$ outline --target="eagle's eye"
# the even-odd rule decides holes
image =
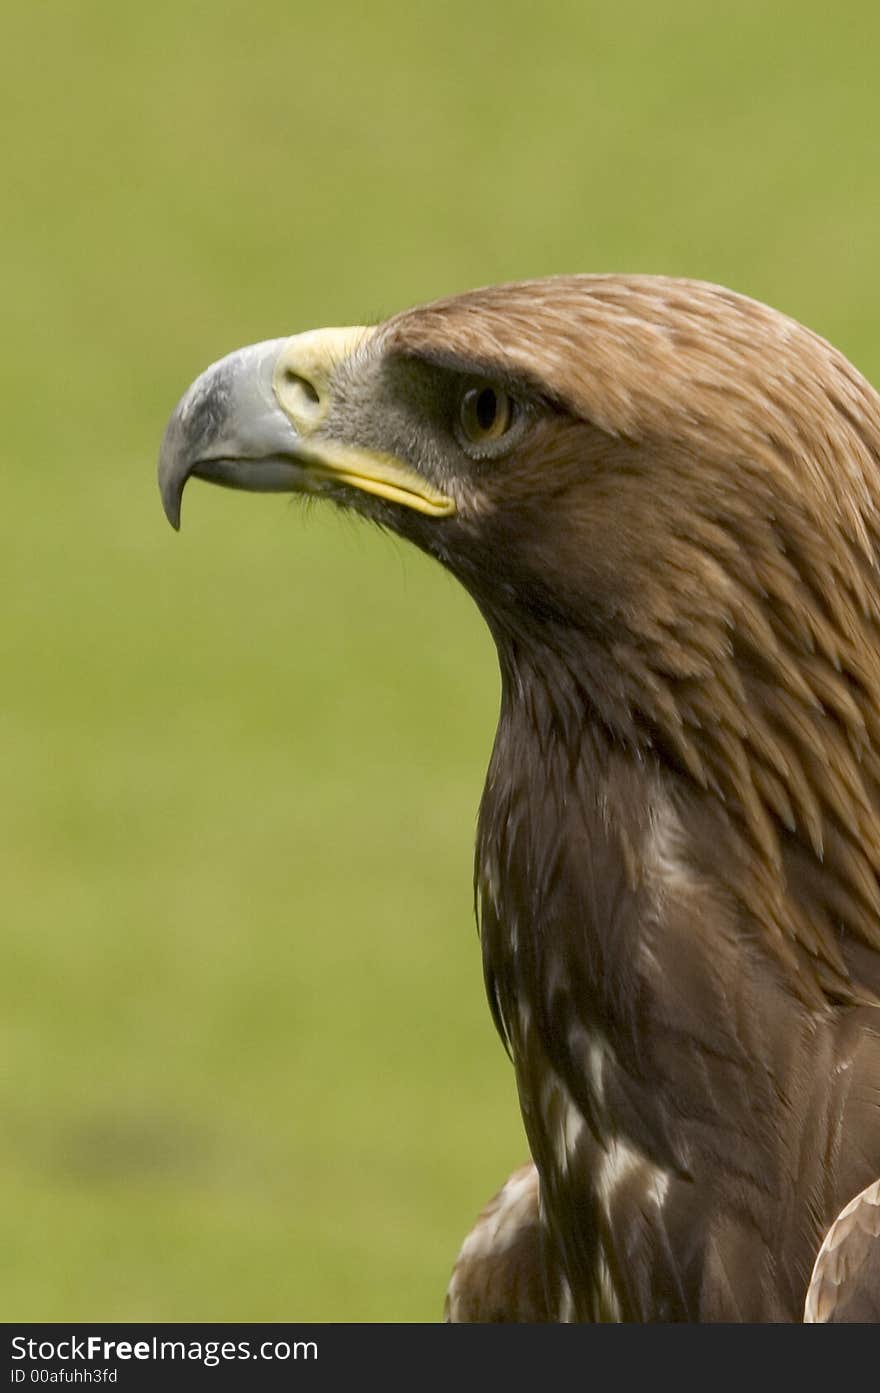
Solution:
[[[486,383],[469,386],[461,396],[458,408],[458,425],[464,448],[475,447],[479,451],[483,447],[490,447],[507,435],[513,423],[516,413],[514,401],[503,388]]]

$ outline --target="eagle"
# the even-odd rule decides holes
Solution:
[[[880,1319],[877,1180],[880,1175],[880,396],[838,350],[790,317],[720,286],[663,276],[570,275],[484,288],[400,312],[378,324],[303,332],[240,349],[209,367],[183,395],[166,428],[158,466],[165,513],[177,528],[184,485],[192,476],[238,489],[313,495],[360,514],[436,558],[473,596],[496,644],[501,682],[499,721],[478,817],[474,880],[485,986],[494,1022],[512,1061],[532,1163],[512,1176],[464,1243],[446,1301],[450,1320],[786,1321]]]

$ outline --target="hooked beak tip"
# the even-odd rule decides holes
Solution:
[[[175,458],[174,453],[166,448],[162,452],[159,465],[158,476],[160,494],[163,510],[168,521],[175,531],[180,531],[181,505],[182,495],[190,470],[180,467],[180,460]]]

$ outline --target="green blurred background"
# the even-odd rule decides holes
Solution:
[[[649,270],[715,279],[782,307],[831,337],[876,381],[880,376],[880,177],[877,154],[877,4],[780,3],[391,3],[155,0],[149,5],[37,2],[5,11],[0,74],[0,275],[2,295],[2,927],[0,951],[0,1314],[2,1319],[432,1320],[439,1316],[449,1267],[473,1214],[525,1151],[512,1077],[484,1004],[470,893],[472,828],[498,704],[494,652],[468,599],[429,561],[334,513],[193,486],[179,538],[164,523],[153,476],[164,420],[184,386],[210,361],[240,344],[317,325],[357,322],[475,284],[566,270]]]

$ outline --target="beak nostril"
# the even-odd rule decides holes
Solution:
[[[292,368],[286,368],[284,375],[285,384],[290,387],[295,388],[300,396],[308,403],[317,404],[320,400],[320,394],[312,382],[298,373]]]

